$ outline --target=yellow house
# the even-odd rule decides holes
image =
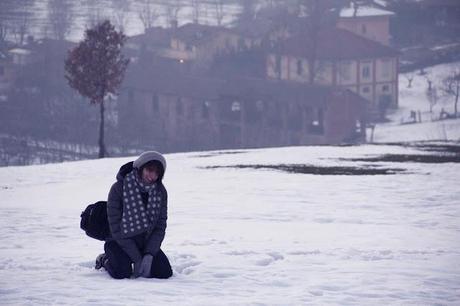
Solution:
[[[296,35],[277,43],[268,54],[266,64],[266,74],[268,78],[308,83],[310,79],[309,62],[315,62],[314,83],[321,85],[340,86],[359,94],[370,102],[371,109],[375,109],[398,106],[398,62],[399,52],[389,47],[371,40],[364,38],[346,30],[334,28],[320,30],[316,52],[312,52],[313,47],[302,34]]]
[[[389,21],[392,16],[394,16],[394,13],[389,11],[373,7],[361,6],[355,7],[348,7],[341,10],[337,23],[338,28],[344,29],[369,39],[376,41],[385,45],[389,45],[391,36],[389,30]]]

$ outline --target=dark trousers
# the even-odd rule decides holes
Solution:
[[[107,257],[107,261],[104,266],[110,276],[116,279],[130,278],[132,272],[132,263],[130,258],[121,248],[115,241],[109,241],[104,244],[104,249]],[[151,270],[149,278],[153,278],[166,279],[172,276],[173,272],[170,264],[168,259],[161,248],[153,258]]]

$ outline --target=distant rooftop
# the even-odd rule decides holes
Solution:
[[[224,27],[215,26],[190,23],[186,23],[188,24],[183,25],[176,29],[175,36],[181,40],[185,42],[190,43],[197,45],[207,42],[211,39],[219,34],[224,32],[228,33],[232,33],[230,30]]]
[[[9,51],[11,54],[24,55],[30,55],[31,53],[31,51],[30,50],[18,47],[14,48],[9,50]]]
[[[317,43],[317,50],[321,50],[316,55],[318,59],[331,60],[337,59],[341,60],[346,59],[359,59],[368,58],[391,57],[398,56],[399,52],[394,49],[371,40],[365,38],[343,29],[333,28],[324,28],[318,34],[319,39]],[[313,52],[312,44],[308,42],[307,37],[303,34],[299,34],[278,43],[274,48],[276,51],[294,56],[303,57],[307,56]]]
[[[394,15],[394,13],[390,11],[385,10],[378,8],[366,6],[359,6],[355,17],[355,9],[351,6],[349,7],[343,8],[340,13],[340,17],[344,18],[359,17],[381,16],[390,16]]]

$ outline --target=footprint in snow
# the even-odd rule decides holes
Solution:
[[[310,291],[309,292],[309,293],[315,296],[323,296],[323,292],[319,290],[312,290]]]
[[[271,264],[276,261],[285,259],[284,258],[284,256],[279,253],[275,252],[271,252],[266,254],[270,257],[260,259],[255,262],[256,265],[261,266],[267,266]]]
[[[218,272],[220,273],[215,273],[212,275],[216,278],[227,278],[234,277],[238,274],[234,273],[228,272]]]
[[[332,223],[336,220],[329,218],[316,218],[312,220],[314,221],[312,222],[319,223]]]
[[[176,263],[173,268],[174,268],[175,271],[180,274],[185,274],[187,275],[193,272],[194,272],[193,266],[194,267],[202,263],[199,261],[188,261],[190,262],[180,263]]]
[[[247,255],[256,254],[255,252],[251,251],[242,250],[242,251],[235,250],[235,251],[224,252],[225,255],[238,256],[242,256]]]
[[[78,266],[86,268],[94,268],[95,264],[95,262],[93,261],[88,261],[86,262],[81,262],[77,264]]]

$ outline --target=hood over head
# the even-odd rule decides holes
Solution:
[[[151,161],[159,161],[163,167],[163,171],[157,180],[161,181],[164,175],[166,168],[166,161],[164,157],[161,153],[154,151],[147,151],[143,153],[134,161],[129,162],[120,167],[119,171],[116,176],[117,180],[121,180],[134,169],[139,171],[142,167],[142,166]]]
[[[154,151],[147,151],[145,152],[144,152],[134,161],[133,166],[134,168],[141,169],[142,166],[149,162],[154,160],[158,161],[162,164],[164,172],[166,169],[166,161],[164,157],[161,153]]]

